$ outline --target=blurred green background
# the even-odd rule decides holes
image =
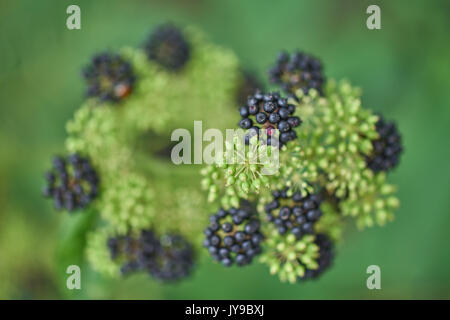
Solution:
[[[81,298],[188,299],[300,299],[323,298],[389,299],[450,298],[450,196],[449,148],[450,118],[450,1],[298,1],[225,0],[57,1],[26,1],[0,0],[0,298]],[[405,151],[400,165],[390,177],[390,181],[398,185],[401,202],[395,221],[382,228],[377,227],[359,233],[349,227],[333,266],[320,280],[296,285],[283,284],[269,274],[265,266],[257,264],[241,269],[225,269],[208,261],[201,261],[193,276],[180,284],[160,286],[143,275],[113,282],[103,279],[86,266],[82,268],[82,290],[70,293],[61,277],[65,270],[56,260],[58,243],[65,232],[62,226],[67,215],[55,212],[41,196],[43,173],[49,164],[50,156],[63,150],[64,125],[83,100],[83,84],[79,70],[95,52],[125,45],[139,46],[154,25],[168,20],[183,25],[194,25],[204,30],[213,42],[232,49],[244,65],[266,82],[266,71],[280,49],[300,49],[321,57],[328,77],[347,78],[363,89],[363,105],[396,120],[404,138]],[[82,30],[66,30],[66,10],[69,3],[81,6]],[[366,9],[371,3],[381,6],[382,30],[366,29]],[[368,290],[366,268],[373,264],[380,265],[382,273],[381,290]]]

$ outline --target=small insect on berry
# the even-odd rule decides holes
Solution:
[[[87,89],[87,95],[90,97],[97,97],[103,102],[113,102],[117,103],[125,98],[131,93],[136,80],[131,64],[118,54],[108,52],[95,55],[91,62],[91,64],[84,68],[83,75],[88,86]]]

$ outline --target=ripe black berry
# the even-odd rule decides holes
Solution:
[[[294,94],[296,90],[301,89],[306,95],[311,88],[315,89],[322,95],[322,86],[324,81],[324,77],[322,73],[322,67],[319,60],[311,56],[297,51],[290,55],[285,52],[280,53],[277,59],[275,66],[269,70],[269,75],[271,83],[281,85],[282,88],[288,93]]]
[[[190,47],[183,34],[178,28],[170,24],[165,24],[156,28],[154,32],[150,35],[148,40],[145,45],[146,52],[149,59],[154,61],[163,67],[171,71],[176,71],[183,67],[190,57]]]
[[[310,194],[304,197],[298,192],[289,197],[287,194],[287,189],[283,190],[277,190],[273,192],[273,200],[265,205],[265,209],[267,216],[267,220],[276,226],[280,234],[284,234],[289,231],[291,232],[299,239],[305,234],[312,234],[314,231],[314,223],[321,217],[322,213],[320,209],[320,205],[322,200],[320,195],[314,194]]]
[[[217,214],[212,216],[214,220],[206,230],[206,239],[203,244],[215,260],[220,262],[225,266],[231,266],[234,262],[239,266],[250,264],[254,256],[261,253],[261,244],[263,237],[260,231],[260,223],[255,214],[251,205],[247,205],[243,202],[241,208],[232,208],[227,211],[220,209]],[[211,225],[217,221],[222,226],[211,234],[208,230],[212,230]]]
[[[380,115],[376,125],[376,129],[379,135],[378,139],[372,141],[373,151],[371,155],[365,158],[367,165],[373,172],[387,171],[393,168],[398,164],[400,155],[403,149],[402,144],[401,137],[394,122],[386,122]]]
[[[319,247],[319,257],[317,261],[318,265],[318,269],[306,269],[304,276],[299,278],[302,280],[312,279],[317,278],[323,274],[323,272],[327,270],[331,265],[334,258],[334,246],[331,240],[324,234],[317,234],[316,237],[315,242]]]
[[[240,121],[239,126],[244,129],[250,129],[250,128],[252,125],[252,120],[247,118],[245,118]]]
[[[72,154],[67,159],[62,157],[54,157],[53,162],[53,168],[46,173],[46,185],[43,191],[44,196],[53,199],[54,205],[57,210],[66,209],[72,211],[85,208],[89,203],[97,197],[99,180],[97,173],[93,168],[88,158],[84,158],[77,154]]]
[[[88,86],[87,91],[87,95],[91,97],[97,97],[102,101],[118,102],[128,96],[131,92],[136,79],[132,69],[132,65],[119,55],[108,52],[104,52],[93,57],[91,64],[84,68],[83,74]]]
[[[287,99],[281,97],[278,92],[263,94],[258,90],[256,93],[248,98],[247,105],[240,108],[240,114],[242,118],[239,123],[239,126],[244,129],[255,129],[252,134],[259,133],[261,129],[265,130],[266,135],[270,137],[265,141],[268,145],[274,135],[276,129],[279,129],[280,133],[280,147],[289,141],[294,140],[297,136],[294,130],[297,127],[301,124],[301,119],[293,115],[296,106],[288,104]],[[248,133],[245,140],[247,144],[250,137]],[[277,145],[276,141],[274,144]]]

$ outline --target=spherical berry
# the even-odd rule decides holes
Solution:
[[[289,110],[288,109],[283,107],[284,108],[280,108],[278,112],[282,120],[283,119],[288,119],[288,118],[290,114]]]
[[[240,231],[238,231],[237,233],[236,231],[235,237],[236,241],[240,243],[241,242],[245,240],[246,238],[246,236],[244,232]]]
[[[266,113],[260,112],[257,114],[256,115],[256,122],[260,124],[264,124],[267,120],[267,116]]]
[[[239,123],[239,126],[244,129],[249,129],[252,125],[253,124],[251,119],[247,118],[242,119]]]
[[[278,125],[278,127],[281,133],[282,132],[288,132],[291,128],[291,127],[287,121],[280,121]]]
[[[249,111],[247,106],[241,106],[239,110],[241,117],[245,118],[249,116]]]
[[[232,260],[229,258],[225,258],[221,260],[222,264],[226,267],[230,267],[232,264]]]
[[[228,233],[232,231],[233,227],[232,224],[227,222],[228,223],[224,223],[222,226],[222,229],[223,231]]]
[[[233,246],[234,242],[234,238],[231,236],[225,236],[224,239],[224,245],[228,247],[229,247]]]
[[[238,254],[236,257],[236,263],[240,266],[242,266],[248,263],[246,256],[243,254]]]
[[[281,118],[279,114],[277,113],[271,113],[269,116],[269,122],[273,124],[278,124],[276,123],[280,122]]]
[[[252,115],[256,115],[258,113],[259,109],[257,105],[255,104],[251,105],[248,106],[249,114]]]
[[[275,102],[271,101],[268,101],[264,103],[263,107],[264,111],[268,113],[272,113],[277,108],[277,104],[276,106]]]

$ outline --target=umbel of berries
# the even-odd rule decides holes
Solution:
[[[386,122],[381,115],[376,124],[376,130],[379,136],[380,137],[372,142],[373,148],[373,153],[368,157],[366,159],[367,166],[374,172],[387,171],[393,168],[398,164],[400,155],[403,149],[402,144],[401,137],[394,122]]]
[[[314,234],[314,223],[321,217],[322,213],[320,206],[322,200],[320,195],[316,194],[310,194],[303,196],[298,192],[293,193],[290,197],[288,188],[283,190],[277,190],[273,192],[273,200],[265,205],[266,216],[268,221],[272,223],[277,227],[279,234],[283,235],[289,232],[295,235],[298,240],[305,234]]]
[[[310,89],[315,89],[322,95],[322,86],[324,82],[324,77],[322,73],[322,66],[320,61],[312,56],[301,52],[297,51],[290,55],[285,52],[281,52],[277,58],[275,66],[269,70],[269,76],[271,83],[279,85],[287,92],[293,94],[300,88],[307,95]]]
[[[190,57],[190,47],[183,34],[178,28],[170,24],[164,24],[155,29],[149,38],[145,45],[145,50],[149,59],[154,61],[166,69],[173,71],[175,71],[183,67]]]
[[[221,209],[215,214],[210,217],[210,225],[205,230],[206,239],[204,241],[203,246],[208,249],[214,260],[219,261],[227,268],[235,263],[239,266],[250,264],[255,256],[261,253],[261,244],[263,237],[260,231],[260,223],[255,214],[248,209],[240,208],[232,208],[228,210]]]
[[[72,154],[67,159],[62,157],[55,157],[53,160],[53,166],[51,170],[46,173],[46,185],[44,189],[44,196],[53,199],[54,205],[57,210],[66,209],[72,211],[85,208],[98,194],[98,189],[99,179],[97,174],[90,162],[88,158],[81,157],[79,154]]]
[[[320,277],[331,265],[333,261],[334,257],[334,246],[332,242],[327,235],[323,234],[317,234],[314,242],[319,248],[319,256],[317,260],[318,265],[318,269],[310,269],[306,268],[305,273],[300,279],[302,280],[313,279]]]
[[[288,103],[287,99],[280,96],[278,92],[264,94],[258,91],[253,95],[248,97],[247,105],[241,107],[239,111],[242,118],[239,123],[239,126],[244,129],[251,129],[260,134],[260,130],[265,130],[265,134],[267,134],[268,139],[274,137],[278,128],[279,134],[280,147],[290,141],[295,139],[297,136],[294,128],[298,127],[301,123],[300,117],[294,116],[296,107],[293,105]]]
[[[144,271],[148,273],[156,279],[166,282],[176,281],[189,275],[193,266],[193,250],[191,244],[185,240],[182,236],[174,234],[167,234],[158,239],[152,230],[143,230],[138,238],[133,237],[129,235],[117,237],[113,237],[108,240],[108,245],[112,260],[122,261],[121,271],[124,275],[140,271]]]
[[[136,79],[132,68],[131,64],[118,54],[107,52],[96,55],[93,58],[91,64],[84,68],[83,75],[87,83],[87,95],[91,97],[98,97],[100,101],[111,102],[119,102],[130,94]]]

